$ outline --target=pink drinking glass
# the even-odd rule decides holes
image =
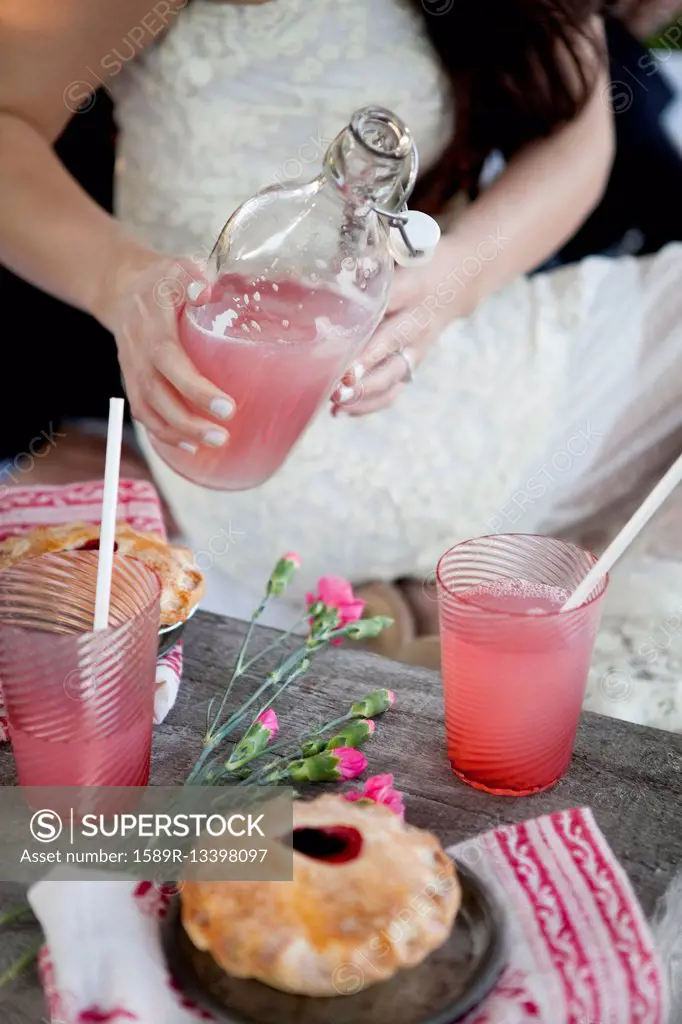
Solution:
[[[561,612],[562,594],[568,597],[595,562],[597,557],[577,546],[550,538],[515,534],[472,539],[447,551],[440,560],[437,575],[448,757],[456,774],[468,784],[494,794],[520,796],[539,792],[553,786],[566,772],[572,755],[586,683],[608,579],[603,579],[583,605],[573,611]],[[531,596],[550,586],[555,599],[544,614],[529,611],[535,601],[529,597],[523,610],[505,610],[505,600],[499,597],[514,581]],[[485,592],[499,595],[490,601]]]
[[[160,582],[158,576],[140,561],[115,555],[112,582],[110,624],[106,630],[92,632],[98,552],[80,551],[46,555],[24,561],[0,573],[0,679],[21,787],[145,787],[149,777],[160,607]]]

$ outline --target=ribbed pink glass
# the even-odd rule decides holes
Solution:
[[[82,551],[47,555],[25,561],[0,573],[0,675],[20,784],[27,787],[145,786],[149,775],[160,605],[160,582],[156,574],[139,561],[115,555],[109,629],[92,632],[96,588],[97,552]]]
[[[515,534],[480,538],[458,545],[442,555],[437,572],[448,756],[456,774],[470,785],[494,794],[523,796],[549,788],[565,774],[572,755],[588,673],[608,579],[603,580],[579,609],[561,613],[561,601],[570,595],[595,562],[594,555],[574,545],[549,538]],[[506,599],[506,593],[529,596]],[[553,600],[535,597],[551,593]]]

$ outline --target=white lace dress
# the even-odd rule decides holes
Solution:
[[[672,246],[653,259],[612,262],[598,259],[549,275],[519,280],[483,305],[467,322],[454,321],[394,407],[360,420],[320,413],[282,470],[261,488],[241,494],[200,490],[177,476],[146,446],[152,469],[179,523],[221,595],[222,611],[248,615],[277,554],[294,549],[304,558],[298,595],[321,574],[336,573],[355,581],[429,575],[442,551],[460,539],[492,531],[562,531],[622,504],[676,453],[675,431],[682,426],[682,247]],[[125,68],[112,84],[120,130],[116,193],[118,216],[147,244],[171,254],[207,253],[229,213],[259,188],[278,180],[314,177],[330,141],[355,109],[373,102],[393,109],[411,126],[426,167],[437,158],[448,137],[451,120],[446,86],[416,14],[401,0],[281,0],[247,7],[195,0],[177,18],[153,50]]]

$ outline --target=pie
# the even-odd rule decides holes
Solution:
[[[181,895],[183,928],[196,949],[208,953],[229,976],[256,980],[282,991],[314,997],[348,995],[394,976],[400,969],[415,967],[448,939],[461,904],[461,890],[453,863],[433,834],[408,825],[386,806],[350,802],[329,793],[309,802],[294,802],[293,881],[185,881]],[[354,979],[350,992],[346,982],[350,973]],[[339,974],[339,964],[346,970],[343,979]]]
[[[191,551],[184,547],[170,545],[161,537],[155,534],[140,532],[123,523],[118,523],[116,529],[116,550],[123,555],[139,559],[158,574],[162,585],[160,627],[172,626],[185,621],[201,599],[204,587],[203,574],[196,568]],[[48,527],[37,527],[22,535],[10,537],[0,543],[0,571],[26,559],[49,553],[79,550],[95,550],[99,547],[100,526],[83,523],[71,523]]]

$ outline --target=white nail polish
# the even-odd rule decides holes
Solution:
[[[224,398],[215,398],[210,405],[210,410],[214,415],[220,419],[228,419],[233,415],[235,407],[234,403],[228,399]]]
[[[204,440],[207,445],[214,447],[221,447],[226,443],[228,435],[223,431],[215,429],[209,429],[204,436]]]
[[[187,452],[193,455],[198,451],[197,446],[191,443],[184,441],[178,442],[178,447]]]
[[[355,397],[355,392],[354,388],[343,385],[337,389],[337,401],[341,404],[349,402],[353,398]]]
[[[353,367],[354,376],[356,381],[360,381],[364,376],[366,371],[364,366],[360,363],[356,363]]]
[[[197,281],[192,281],[187,288],[187,295],[190,300],[195,301],[197,300],[204,290],[206,286],[203,282]]]

